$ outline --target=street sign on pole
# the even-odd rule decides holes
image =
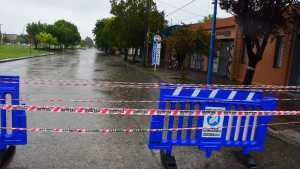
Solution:
[[[213,60],[215,56],[215,47],[216,31],[216,24],[217,12],[218,0],[214,0],[214,11],[212,21],[212,29],[211,34],[210,47],[209,56],[208,69],[207,82],[208,84],[212,84],[213,67]]]
[[[152,65],[154,65],[154,71],[156,71],[156,67],[160,65],[161,47],[162,49],[161,44],[162,39],[160,35],[155,35],[153,39],[153,43],[152,58]]]

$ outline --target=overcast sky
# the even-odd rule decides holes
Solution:
[[[65,19],[77,25],[81,35],[84,39],[87,36],[93,36],[92,31],[97,19],[105,18],[110,16],[110,5],[109,0],[1,0],[0,9],[0,24],[2,24],[2,32],[7,33],[14,33],[19,34],[25,32],[25,25],[30,22],[35,22],[39,21],[51,24],[60,19]],[[205,16],[212,13],[212,0],[197,0],[188,6],[181,10],[172,14],[173,11],[191,1],[192,0],[156,0],[159,10],[164,10],[167,15],[171,13],[167,18],[169,23],[176,24],[184,22],[185,23],[193,23],[198,21]],[[218,13],[218,17],[225,17],[229,15],[219,9]]]

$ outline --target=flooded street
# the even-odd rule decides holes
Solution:
[[[120,169],[124,168],[151,169],[162,168],[160,161],[159,153],[151,151],[147,148],[148,138],[148,134],[144,133],[126,134],[121,133],[111,134],[101,134],[50,133],[45,134],[37,133],[28,133],[28,145],[24,146],[17,146],[17,150],[14,158],[8,168],[13,169],[86,169],[105,168]],[[4,63],[0,63],[0,75],[19,75],[23,80],[34,79],[71,80],[112,81],[141,82],[159,82],[159,79],[151,75],[133,68],[124,63],[120,57],[104,56],[95,49],[86,50],[70,51],[46,57],[42,57]],[[159,96],[159,89],[138,89],[116,88],[89,86],[61,86],[58,84],[49,86],[27,85],[22,85],[21,92],[22,97],[30,99],[26,104],[33,105],[87,106],[96,107],[116,107],[145,108],[156,107],[156,104],[134,104],[83,103],[79,103],[71,102],[71,100],[94,99],[113,100],[157,100]],[[28,128],[85,128],[90,129],[113,128],[149,128],[149,118],[143,117],[101,116],[65,113],[37,112],[27,114]],[[233,169],[244,169],[245,167],[239,163],[231,153],[232,149],[225,149],[214,154],[212,158],[205,160],[204,153],[193,147],[185,148],[175,148],[175,156],[177,160],[178,168]],[[297,169],[300,165],[300,154],[299,147],[287,144],[271,137],[268,137],[266,151],[262,153],[257,153],[255,157],[258,161],[259,168],[274,169]],[[46,100],[58,98],[64,99],[64,102],[53,103]]]

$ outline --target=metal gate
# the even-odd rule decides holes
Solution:
[[[233,52],[233,40],[227,40],[219,42],[220,44],[220,56],[217,57],[219,57],[218,74],[225,77],[229,79],[231,78],[231,72]]]

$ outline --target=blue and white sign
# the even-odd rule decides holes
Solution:
[[[203,128],[202,133],[202,137],[207,138],[220,138],[222,137],[222,133],[224,118],[224,116],[208,115],[204,117]],[[207,106],[206,111],[223,111],[226,109],[222,107],[208,107]]]
[[[152,58],[152,65],[160,65],[161,47],[162,49],[161,44],[162,39],[160,35],[155,35],[153,39],[153,43]]]

